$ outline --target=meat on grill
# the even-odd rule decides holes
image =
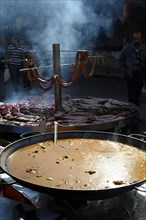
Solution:
[[[77,125],[98,124],[123,119],[137,112],[138,111],[137,107],[130,103],[120,101],[112,99],[104,99],[92,97],[76,98],[72,98],[69,96],[64,97],[63,101],[63,105],[62,112],[55,112],[55,106],[52,99],[48,99],[43,97],[35,97],[30,99],[26,101],[16,103],[0,103],[0,124],[20,125],[33,126],[54,126],[54,121],[58,121],[60,126],[73,125]]]

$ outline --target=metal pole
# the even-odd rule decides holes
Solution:
[[[53,56],[54,76],[57,75],[59,75],[61,78],[60,72],[61,74],[60,61],[60,45],[58,44],[53,44]],[[62,111],[62,95],[61,86],[60,86],[58,81],[56,79],[54,83],[55,89],[54,87],[55,95],[55,111]]]

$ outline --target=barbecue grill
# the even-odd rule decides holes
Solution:
[[[40,88],[46,91],[50,90],[54,84],[54,96],[49,97],[47,94],[39,97],[29,97],[29,100],[13,103],[0,103],[0,130],[1,134],[14,134],[19,135],[26,132],[44,132],[53,131],[54,127],[54,121],[58,122],[58,127],[59,131],[74,130],[111,130],[119,132],[124,128],[134,123],[139,113],[139,109],[131,103],[105,98],[102,99],[93,97],[70,97],[66,95],[66,97],[62,97],[62,93],[61,89],[69,87],[77,81],[78,81],[81,72],[85,78],[91,77],[95,71],[96,67],[96,56],[89,57],[93,59],[92,66],[88,70],[87,66],[89,61],[88,56],[89,52],[84,50],[82,51],[77,51],[75,59],[75,64],[70,64],[71,66],[70,76],[68,81],[64,82],[61,76],[60,59],[60,44],[53,44],[53,61],[54,75],[48,79],[42,78],[35,62],[33,54],[29,58],[24,61],[26,68],[21,71],[28,71],[30,80],[34,80]],[[45,82],[47,86],[44,86]]]
[[[14,134],[19,135],[26,132],[46,132],[54,130],[54,121],[58,121],[58,127],[59,131],[74,130],[103,130],[105,131],[110,130],[118,132],[121,132],[122,129],[134,124],[138,118],[139,110],[136,106],[130,103],[120,101],[112,99],[104,99],[92,97],[78,97],[74,98],[67,96],[64,98],[63,107],[63,111],[59,112],[55,112],[55,107],[53,102],[52,104],[52,99],[45,99],[48,100],[44,103],[40,100],[44,98],[44,94],[43,97],[35,97],[34,100],[32,96],[30,101],[14,103],[1,103],[0,108],[1,113],[0,128],[1,135],[8,134]]]

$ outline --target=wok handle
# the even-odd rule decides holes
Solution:
[[[146,142],[146,136],[141,134],[131,134],[127,136],[138,139],[143,141]]]
[[[142,184],[141,186],[137,187],[135,187],[135,189],[142,192],[146,192],[146,183]]]
[[[32,132],[27,132],[20,134],[20,138],[26,138],[30,136],[41,134],[42,134],[42,132],[36,131],[30,131]]]

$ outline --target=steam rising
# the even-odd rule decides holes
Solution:
[[[52,44],[60,44],[61,50],[71,50],[76,51],[82,49],[87,49],[88,43],[93,39],[97,39],[99,33],[102,26],[108,36],[112,34],[112,26],[113,20],[119,16],[121,17],[123,0],[120,1],[116,0],[0,0],[0,18],[1,20],[0,24],[1,40],[3,37],[3,32],[10,40],[11,35],[15,34],[19,37],[23,37],[29,42],[30,42],[33,50],[37,52],[37,57],[42,58],[49,57],[52,50]],[[68,69],[62,70],[63,74],[68,73]],[[70,53],[73,58],[76,55]],[[40,63],[42,67],[46,64]],[[68,63],[72,63],[72,60],[69,60]],[[47,63],[48,65],[53,63]]]
[[[26,37],[31,41],[34,47],[42,46],[40,47],[45,50],[50,49],[52,44],[56,43],[60,44],[62,48],[71,49],[80,49],[80,47],[85,46],[87,38],[91,38],[95,37],[98,33],[100,27],[102,24],[109,35],[110,29],[112,24],[113,18],[120,15],[121,11],[122,1],[112,0],[47,0],[0,0],[1,8],[1,28],[9,29],[11,31],[15,30],[14,29],[15,24],[18,32],[22,37],[25,32]],[[93,24],[89,27],[89,31],[86,30],[87,25],[90,21]]]

